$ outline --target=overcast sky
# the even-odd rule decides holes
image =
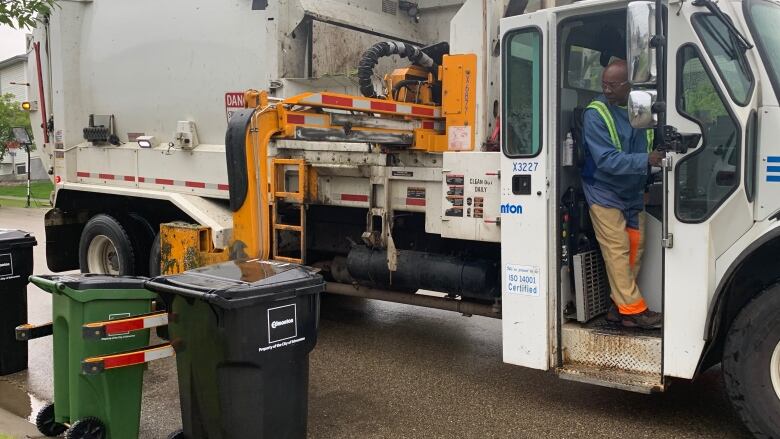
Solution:
[[[27,32],[17,30],[5,25],[0,25],[0,61],[1,61],[16,55],[20,55],[25,53],[25,33]]]

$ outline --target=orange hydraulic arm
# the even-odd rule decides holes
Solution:
[[[233,211],[233,243],[230,258],[253,257],[267,259],[272,255],[270,203],[274,202],[269,184],[275,176],[269,175],[268,145],[272,139],[368,143],[382,145],[389,149],[434,152],[472,150],[474,145],[474,129],[476,97],[476,55],[469,54],[445,56],[439,74],[442,85],[442,106],[435,106],[322,92],[306,93],[272,103],[265,91],[249,91],[245,93],[246,109],[235,113],[230,121],[226,138],[231,207]]]

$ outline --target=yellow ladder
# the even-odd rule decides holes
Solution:
[[[303,264],[305,256],[306,244],[305,228],[306,220],[304,200],[307,189],[307,166],[304,159],[289,159],[273,158],[271,162],[271,200],[273,205],[272,224],[272,259],[280,261]],[[280,232],[289,232],[299,235],[300,243],[300,257],[293,257],[289,255],[283,255],[279,253]],[[297,165],[298,175],[298,184],[297,190],[293,191],[288,188],[285,170]],[[282,217],[282,208],[291,208],[299,210],[298,224],[286,222]]]

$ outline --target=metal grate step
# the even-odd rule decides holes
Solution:
[[[611,380],[632,388],[636,387],[643,388],[647,387],[643,383],[650,383],[649,391],[662,384],[662,341],[659,331],[642,332],[621,330],[620,328],[594,324],[584,325],[569,321],[562,326],[562,342],[563,364],[562,373],[567,373],[570,378],[583,382],[587,378],[601,382]]]

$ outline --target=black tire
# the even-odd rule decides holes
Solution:
[[[171,433],[167,436],[167,439],[185,439],[185,436],[183,430],[178,430]]]
[[[780,284],[775,284],[758,295],[742,309],[730,327],[725,344],[722,366],[727,391],[734,408],[750,431],[758,438],[780,438],[780,359]],[[773,385],[772,372],[775,368],[775,382]],[[773,365],[773,353],[776,357]]]
[[[63,424],[55,422],[55,418],[54,403],[47,403],[36,415],[35,424],[39,432],[45,436],[50,437],[56,437],[63,433],[68,428]]]
[[[145,218],[138,214],[134,213],[130,213],[125,216],[117,218],[128,233],[133,247],[135,260],[134,261],[135,271],[134,275],[139,276],[149,276],[150,253],[156,233],[153,227]]]
[[[79,263],[82,273],[90,273],[89,255],[90,247],[100,245],[97,241],[103,241],[103,238],[108,238],[116,251],[105,265],[116,269],[118,275],[135,275],[135,257],[133,245],[129,235],[126,230],[118,220],[111,216],[104,214],[98,214],[91,218],[86,224],[82,232],[79,245]],[[93,271],[107,275],[108,270],[93,267]]]
[[[77,421],[70,426],[65,433],[65,439],[106,439],[107,435],[106,428],[102,421],[94,417],[89,417]]]
[[[159,276],[161,273],[160,265],[161,263],[161,258],[160,235],[161,234],[157,233],[151,245],[149,256],[149,276],[152,277]]]

